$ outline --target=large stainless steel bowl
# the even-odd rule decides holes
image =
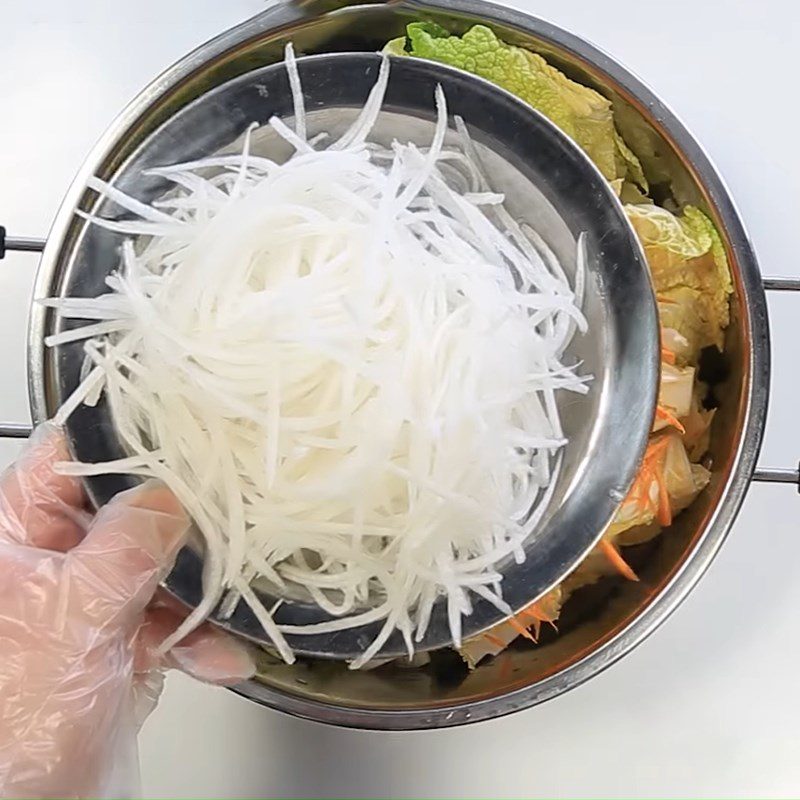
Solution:
[[[237,688],[238,692],[268,706],[297,715],[339,725],[393,729],[435,728],[496,717],[546,700],[587,680],[636,646],[672,612],[708,567],[736,516],[752,476],[764,426],[768,393],[769,347],[765,298],[754,254],[728,192],[700,146],[657,96],[614,60],[581,39],[531,16],[477,0],[456,0],[344,6],[313,0],[309,3],[277,5],[199,48],[155,80],[116,120],[87,161],[69,193],[51,231],[38,274],[36,296],[58,293],[61,259],[72,247],[71,213],[90,173],[114,171],[150,132],[209,87],[257,67],[281,60],[284,44],[291,39],[302,53],[350,50],[373,51],[403,32],[407,21],[431,18],[457,33],[480,21],[492,26],[502,39],[536,51],[577,81],[596,88],[612,100],[621,132],[642,160],[659,199],[698,204],[711,215],[723,237],[733,271],[735,290],[726,350],[730,366],[712,436],[713,476],[710,486],[663,536],[633,554],[641,583],[607,582],[570,601],[561,620],[561,633],[535,647],[513,648],[466,675],[456,661],[421,670],[394,668],[354,673],[335,663],[309,662],[286,666],[264,657],[258,677]],[[33,308],[29,345],[31,404],[35,422],[51,415],[57,402],[52,366],[43,349],[44,311]]]

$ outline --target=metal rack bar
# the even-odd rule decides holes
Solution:
[[[765,276],[762,280],[763,287],[767,291],[800,291],[800,277]]]
[[[790,484],[795,485],[800,493],[800,466],[796,469],[757,467],[753,474],[753,481],[780,484]],[[800,291],[800,277],[782,276],[766,276],[761,280],[765,291]]]
[[[0,259],[4,258],[7,251],[28,252],[43,252],[46,243],[46,239],[31,237],[11,237],[7,236],[5,227],[0,225]]]
[[[5,251],[33,252],[43,252],[46,243],[46,239],[25,237],[11,237],[5,236]]]
[[[22,423],[0,423],[0,438],[8,438],[21,439],[28,438],[32,431],[32,427],[30,424]]]
[[[753,475],[753,481],[773,483],[784,483],[795,484],[800,492],[800,470],[796,469],[779,469],[757,468]]]

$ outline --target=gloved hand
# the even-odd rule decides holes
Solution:
[[[212,627],[201,628],[163,657],[157,654],[158,646],[182,619],[177,607],[156,594],[158,582],[169,570],[189,528],[188,519],[171,492],[153,482],[120,495],[91,518],[79,480],[55,474],[54,463],[69,458],[62,433],[47,424],[36,431],[23,456],[0,478],[0,797],[118,796],[136,792],[138,779],[136,736],[141,721],[156,703],[167,667],[176,667],[206,682],[232,685],[253,675],[254,661],[242,645]]]

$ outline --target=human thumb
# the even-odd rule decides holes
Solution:
[[[189,530],[190,520],[175,496],[164,486],[154,481],[149,482],[118,495],[98,512],[83,542],[66,555],[73,589],[78,592],[86,613],[102,624],[123,615],[129,618],[141,614],[153,595],[159,582],[170,570]]]

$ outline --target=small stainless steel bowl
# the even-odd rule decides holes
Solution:
[[[575,272],[578,236],[583,236],[588,263],[583,307],[590,326],[588,335],[575,337],[567,355],[592,379],[586,396],[563,393],[557,398],[567,440],[556,483],[540,522],[525,544],[527,559],[520,564],[510,557],[498,567],[503,575],[503,597],[514,610],[521,610],[566,576],[598,540],[635,477],[651,428],[659,380],[660,356],[657,311],[644,255],[614,191],[586,155],[551,122],[517,98],[486,81],[441,64],[410,58],[392,58],[386,100],[369,139],[389,147],[394,139],[428,145],[435,129],[434,95],[437,84],[443,85],[450,115],[463,117],[493,190],[505,194],[507,210],[521,223],[529,223],[549,243],[569,275]],[[292,150],[266,123],[274,115],[290,120],[294,106],[285,65],[278,63],[253,69],[208,90],[176,111],[142,140],[112,175],[100,173],[130,195],[149,202],[172,188],[166,179],[143,174],[149,168],[190,161],[231,149],[253,121],[263,125],[251,139],[251,152],[280,160]],[[297,63],[305,97],[309,136],[325,131],[336,140],[354,120],[377,79],[381,58],[373,53],[333,53],[298,58]],[[104,292],[106,276],[118,267],[121,236],[74,217],[75,242],[61,254],[59,293],[69,296],[92,296]],[[68,420],[67,429],[74,454],[82,461],[104,461],[124,455],[104,398],[96,406],[79,408]],[[351,660],[362,654],[384,625],[379,622],[326,634],[286,636],[296,654]],[[187,546],[165,584],[179,598],[192,607],[202,598],[202,553]],[[84,355],[82,341],[60,347],[52,359],[58,396],[65,400],[79,384]],[[286,595],[273,616],[279,625],[311,625],[332,619],[310,597]],[[271,642],[249,606],[241,601],[230,618],[218,622],[233,632],[267,645]],[[468,638],[503,620],[504,615],[491,603],[475,595],[472,614],[463,618],[463,635]],[[452,643],[445,601],[437,601],[420,651],[442,648]],[[86,480],[92,497],[99,506],[130,484],[133,478],[115,475]],[[129,215],[113,203],[86,191],[79,202],[97,216]],[[395,632],[380,651],[381,659],[406,654],[402,634]],[[263,583],[255,586],[267,608],[278,600],[276,590]],[[53,318],[58,329],[77,325]]]

